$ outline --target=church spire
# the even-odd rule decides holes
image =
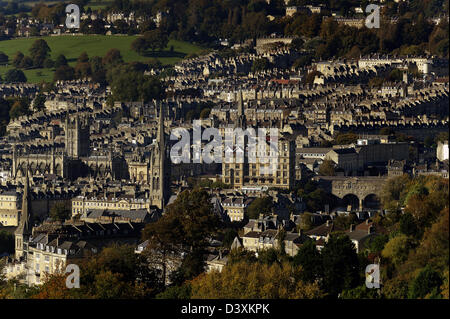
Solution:
[[[29,181],[28,166],[26,169],[26,181],[24,186],[24,190],[22,198],[22,205],[21,216],[20,220],[19,225],[16,230],[16,234],[25,235],[31,235],[31,228],[30,223],[32,211],[31,210],[31,198],[29,194]]]
[[[244,112],[244,109],[243,94],[241,89],[239,92],[237,110],[237,116],[235,124],[236,127],[244,129],[245,128],[246,120]]]
[[[158,142],[161,150],[164,149],[164,114],[162,101],[160,101],[159,119],[158,126]]]
[[[159,158],[159,166],[160,170],[159,179],[159,194],[161,202],[160,203],[161,210],[165,209],[164,208],[165,200],[165,160],[166,152],[164,134],[164,115],[163,104],[160,100],[160,109],[158,133]]]
[[[239,91],[238,104],[238,116],[240,117],[244,115],[244,110],[243,95],[242,90]]]

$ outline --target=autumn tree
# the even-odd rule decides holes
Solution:
[[[335,176],[335,165],[333,161],[331,160],[324,160],[320,166],[319,167],[319,175],[324,176]]]
[[[167,265],[170,260],[177,257],[183,252],[187,253],[187,258],[202,252],[208,240],[218,229],[219,221],[218,217],[214,214],[208,193],[202,190],[195,189],[191,191],[187,190],[179,194],[175,202],[167,206],[164,214],[157,222],[148,224],[143,231],[143,238],[149,241],[147,252],[153,263],[157,264],[162,270],[162,277],[167,280]],[[196,271],[191,269],[183,270],[187,273]],[[193,262],[192,266],[197,269],[198,265]]]
[[[395,265],[399,265],[407,259],[409,252],[414,246],[411,238],[407,236],[402,234],[395,237],[390,240],[385,246],[382,252],[382,256],[391,260]]]
[[[298,267],[293,267],[288,263],[284,263],[280,265],[276,263],[271,265],[258,263],[249,264],[244,262],[239,262],[234,264],[225,266],[222,272],[213,271],[207,274],[203,274],[191,281],[192,291],[192,298],[199,299],[238,299],[242,298],[247,299],[316,299],[324,296],[317,283],[303,283],[299,278],[302,270]]]

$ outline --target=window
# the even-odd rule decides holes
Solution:
[[[48,262],[49,261],[49,257],[47,254],[45,257],[45,261]]]

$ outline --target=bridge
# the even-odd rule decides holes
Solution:
[[[375,176],[362,176],[354,177],[332,176],[321,176],[314,179],[318,181],[320,186],[343,201],[352,205],[352,207],[358,205],[359,210],[361,210],[365,207],[367,208],[371,207],[373,201],[377,201],[381,194],[384,185],[388,177],[384,176],[379,177]]]

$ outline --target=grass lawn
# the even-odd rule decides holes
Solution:
[[[10,63],[16,51],[21,51],[25,55],[29,55],[29,49],[36,39],[44,39],[48,44],[51,49],[51,57],[53,60],[60,54],[64,54],[68,60],[70,65],[74,66],[79,55],[83,52],[87,52],[89,57],[96,56],[104,56],[107,51],[112,48],[116,48],[120,50],[123,58],[126,62],[139,61],[144,62],[149,60],[150,56],[141,56],[130,49],[131,43],[137,36],[111,36],[95,35],[75,36],[65,35],[63,36],[55,36],[35,38],[22,38],[4,41],[0,41],[0,52],[3,52],[10,57]],[[155,52],[154,57],[161,61],[164,65],[172,65],[180,60],[185,56],[192,53],[198,53],[204,49],[189,43],[175,40],[171,40],[165,50],[161,52]],[[25,70],[24,72],[29,82],[36,83],[43,81],[51,81],[53,77],[53,70],[47,69],[39,69],[35,70]],[[4,75],[13,66],[0,66],[0,75]],[[172,45],[174,48],[173,52],[168,51]]]

